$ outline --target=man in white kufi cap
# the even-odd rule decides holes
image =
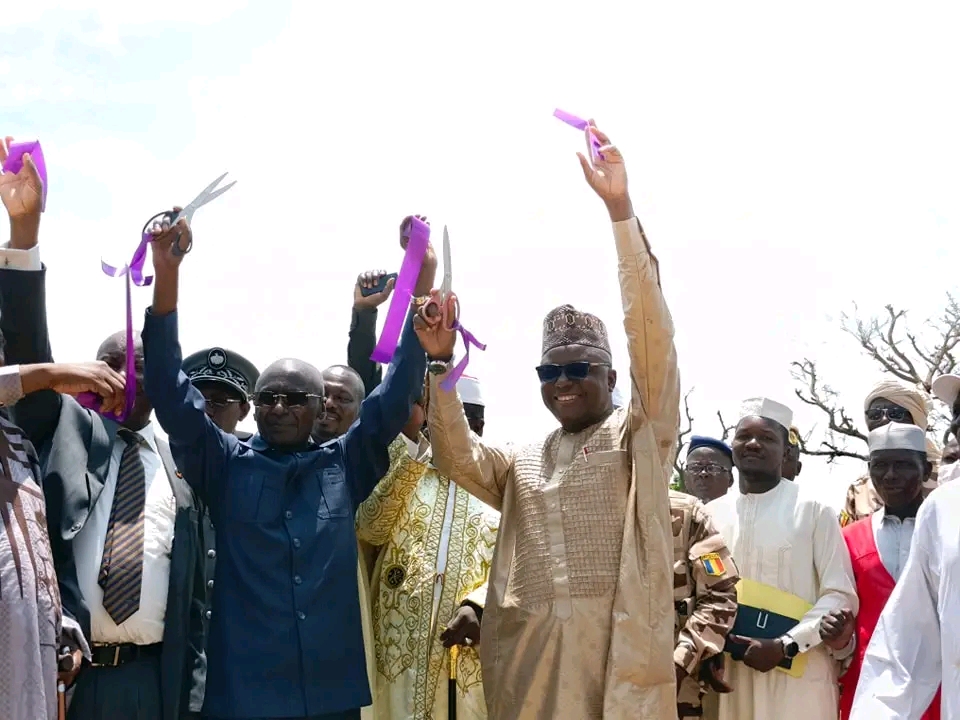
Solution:
[[[915,720],[919,718],[960,718],[960,593],[956,592],[960,584],[960,483],[952,482],[937,489],[919,506],[911,539],[909,555],[898,580],[880,616],[866,650],[850,718],[857,720]],[[942,701],[937,700],[938,687],[942,692]]]
[[[833,612],[825,617],[820,631],[825,643],[841,647],[854,632],[859,641],[849,667],[841,678],[840,720],[849,720],[869,640],[904,568],[911,544],[916,516],[924,497],[921,487],[933,468],[926,451],[926,433],[914,424],[890,422],[871,431],[868,438],[870,479],[879,499],[880,507],[870,516],[846,526],[843,535],[851,559],[860,606],[856,619]],[[923,716],[924,720],[939,720],[939,713],[932,705]]]
[[[789,430],[794,419],[790,408],[769,398],[752,398],[744,402],[732,443],[734,463],[739,472],[739,492],[732,492],[708,504],[718,530],[731,549],[742,577],[739,615],[726,647],[734,661],[728,664],[729,681],[736,691],[720,696],[720,720],[786,720],[837,717],[837,659],[852,653],[852,644],[837,655],[823,645],[819,632],[821,619],[830,611],[843,609],[855,614],[858,606],[849,559],[833,509],[809,496],[804,486],[781,479],[781,465],[789,446]],[[806,611],[785,616],[784,606],[806,607]],[[776,666],[790,666],[792,675]]]

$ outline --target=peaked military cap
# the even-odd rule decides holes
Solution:
[[[198,351],[192,354],[183,361],[182,369],[191,382],[219,382],[239,391],[244,398],[250,398],[259,376],[259,371],[252,363],[237,353],[221,348],[215,347]]]

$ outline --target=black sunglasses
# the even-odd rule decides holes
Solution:
[[[221,399],[205,399],[205,403],[208,408],[215,409],[224,409],[230,405],[245,402],[241,400],[233,398],[225,398]]]
[[[581,381],[587,378],[592,368],[597,367],[610,367],[609,363],[592,363],[585,360],[561,365],[555,364],[549,364],[538,366],[536,371],[541,383],[548,383],[555,382],[563,376],[572,381]]]
[[[881,420],[885,415],[891,422],[902,422],[907,419],[909,414],[905,409],[898,407],[885,408],[881,407],[879,408],[871,408],[866,413],[866,418],[871,421],[876,421]]]
[[[254,404],[257,406],[274,406],[281,399],[286,407],[296,407],[305,406],[312,398],[322,399],[322,396],[304,391],[294,391],[283,393],[278,393],[271,391],[260,391],[254,395]]]

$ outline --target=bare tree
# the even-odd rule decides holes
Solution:
[[[691,388],[683,397],[683,407],[686,424],[681,423],[678,429],[678,439],[676,452],[674,460],[674,470],[680,476],[679,483],[682,488],[682,476],[683,468],[680,459],[687,443],[686,438],[692,433],[693,425],[693,419],[689,405],[689,398],[695,388]]]
[[[717,417],[721,426],[722,434],[720,439],[725,442],[727,441],[731,434],[736,428],[736,424],[728,425],[724,420],[722,416],[721,411],[717,410]]]
[[[930,392],[933,380],[940,375],[951,372],[958,366],[955,354],[960,343],[960,303],[948,293],[946,306],[938,317],[929,319],[913,329],[907,326],[906,311],[887,304],[884,315],[866,320],[843,313],[841,317],[841,329],[857,341],[861,352],[877,364],[884,373]],[[854,419],[859,413],[852,415],[840,404],[838,394],[819,375],[816,362],[809,358],[791,364],[792,375],[800,386],[794,391],[801,401],[821,411],[827,420],[824,435],[818,446],[809,444],[811,433],[801,440],[801,452],[807,455],[826,457],[829,463],[844,457],[866,460],[866,435],[859,430]],[[931,430],[942,426],[945,416],[938,412],[931,423]]]

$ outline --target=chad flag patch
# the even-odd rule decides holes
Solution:
[[[720,556],[716,553],[709,553],[700,557],[699,559],[703,566],[706,574],[709,576],[718,577],[724,575],[726,571]]]

